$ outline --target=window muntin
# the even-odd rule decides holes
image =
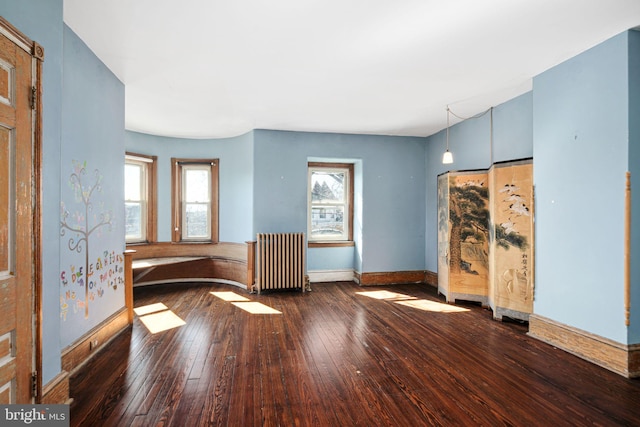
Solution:
[[[191,242],[208,241],[217,241],[218,237],[218,159],[172,159],[173,169],[173,226],[174,230],[172,240],[176,242],[181,241]]]
[[[309,207],[308,226],[308,232],[309,240],[319,242],[348,241],[352,240],[353,168],[352,164],[309,163],[308,190]]]

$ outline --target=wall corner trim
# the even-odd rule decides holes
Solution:
[[[69,373],[66,371],[62,371],[43,387],[41,402],[43,404],[71,404],[72,400],[69,396]]]
[[[424,284],[428,282],[426,277],[427,273],[425,270],[416,270],[414,271],[403,271],[381,272],[372,272],[356,273],[356,281],[359,285],[364,286],[389,285],[400,284]]]
[[[528,335],[579,357],[628,378],[640,377],[640,344],[626,345],[592,333],[531,313],[529,317],[529,330]]]
[[[436,288],[438,287],[438,274],[439,273],[428,270],[425,271],[425,276],[426,284]]]
[[[90,360],[99,350],[103,348],[118,335],[130,327],[128,315],[127,307],[122,307],[110,317],[95,327],[72,344],[62,350],[62,369],[72,374],[79,368]]]

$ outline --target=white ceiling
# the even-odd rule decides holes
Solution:
[[[64,20],[126,86],[126,127],[130,130],[166,136],[208,138],[237,136],[253,129],[270,129],[371,134],[426,136],[446,127],[446,105],[459,116],[470,116],[530,90],[533,76],[621,32],[640,25],[640,0],[183,0],[64,0]]]

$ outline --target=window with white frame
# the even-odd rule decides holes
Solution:
[[[348,242],[353,240],[353,164],[339,163],[322,163],[308,162],[308,238],[310,242],[328,243],[333,242]]]
[[[173,241],[218,241],[218,159],[198,160],[172,159],[174,172],[173,193],[174,208],[173,223],[174,230]]]
[[[125,157],[124,179],[125,189],[125,238],[127,243],[136,243],[152,241],[155,239],[154,218],[155,218],[154,207],[154,184],[155,164],[156,158],[153,156],[149,156],[127,153]]]

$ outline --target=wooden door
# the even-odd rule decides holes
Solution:
[[[35,155],[33,113],[34,82],[32,78],[35,69],[32,56],[14,35],[4,29],[4,22],[0,22],[3,29],[0,33],[0,333],[0,403],[32,403],[32,374],[35,369],[34,332],[34,295],[37,266],[34,212],[37,212],[35,193],[37,173],[33,173]]]

